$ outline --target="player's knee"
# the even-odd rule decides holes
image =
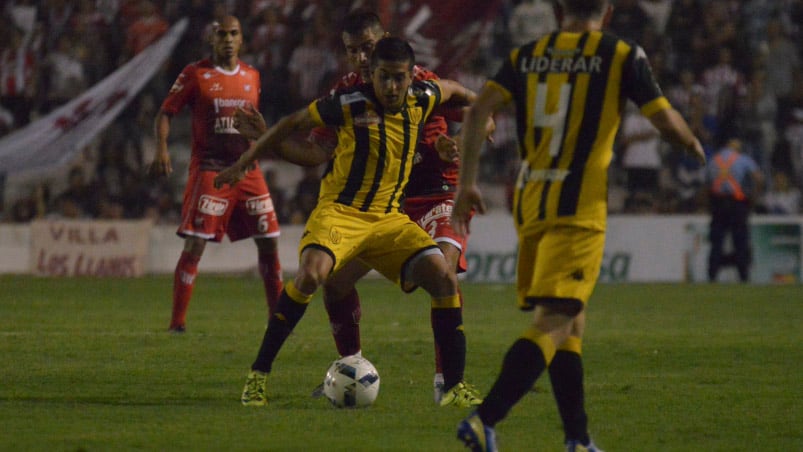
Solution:
[[[454,273],[445,268],[437,268],[432,270],[434,271],[423,273],[420,285],[433,296],[438,297],[449,295],[456,294],[458,290],[458,282]]]
[[[276,238],[259,238],[254,240],[259,251],[269,253],[275,252],[278,248],[278,242]]]
[[[187,237],[185,240],[184,247],[183,251],[188,253],[196,257],[200,258],[205,250],[206,240],[198,237]]]
[[[310,295],[314,294],[317,290],[324,282],[326,278],[314,272],[306,271],[299,269],[294,282],[298,290],[305,294]]]

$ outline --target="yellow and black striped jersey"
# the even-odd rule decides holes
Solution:
[[[321,184],[319,202],[335,202],[351,206],[366,212],[390,212],[399,210],[401,197],[409,178],[416,146],[423,131],[423,124],[441,100],[441,87],[436,80],[414,81],[410,88],[403,108],[397,114],[385,111],[375,96],[371,84],[364,84],[336,91],[330,96],[317,100],[309,105],[309,110],[315,120],[323,125],[336,127],[338,143]]]
[[[512,99],[515,104],[519,145],[522,163],[514,199],[514,212],[518,226],[545,221],[567,223],[604,230],[607,214],[607,170],[612,157],[612,149],[626,99],[633,100],[647,117],[670,106],[654,78],[645,53],[639,46],[624,41],[609,33],[597,31],[583,33],[555,32],[513,50],[498,72],[487,84],[500,89],[508,100]]]

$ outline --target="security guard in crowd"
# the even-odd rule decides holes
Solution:
[[[736,265],[741,282],[749,281],[749,270],[751,262],[751,251],[750,232],[748,220],[752,205],[763,182],[762,173],[756,162],[749,156],[742,153],[742,143],[737,139],[731,139],[709,160],[706,170],[711,217],[710,228],[710,250],[708,262],[708,277],[710,282],[714,282],[721,267],[728,265]],[[723,252],[723,242],[729,233],[731,237],[733,253],[726,256]]]

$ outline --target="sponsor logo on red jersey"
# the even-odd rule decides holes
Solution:
[[[199,200],[198,208],[200,212],[209,215],[218,216],[222,216],[227,209],[229,201],[225,199],[216,197],[209,195],[202,195]]]
[[[271,199],[269,195],[262,195],[262,196],[251,198],[246,201],[246,208],[249,215],[259,215],[269,213],[275,210]]]

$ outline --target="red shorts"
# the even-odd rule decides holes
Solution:
[[[191,170],[184,194],[182,213],[182,221],[177,233],[181,237],[193,236],[216,242],[222,241],[223,236],[227,234],[232,242],[251,237],[278,237],[280,233],[277,217],[267,185],[258,167],[248,172],[243,180],[232,187],[226,185],[218,189],[214,188],[213,181],[218,172],[213,171]]]
[[[458,264],[457,272],[461,273],[467,270],[466,256],[468,236],[458,236],[453,229],[450,222],[452,210],[454,206],[453,193],[448,193],[443,195],[422,197],[406,198],[404,202],[404,212],[433,238],[437,243],[446,242],[458,248],[461,252]]]

